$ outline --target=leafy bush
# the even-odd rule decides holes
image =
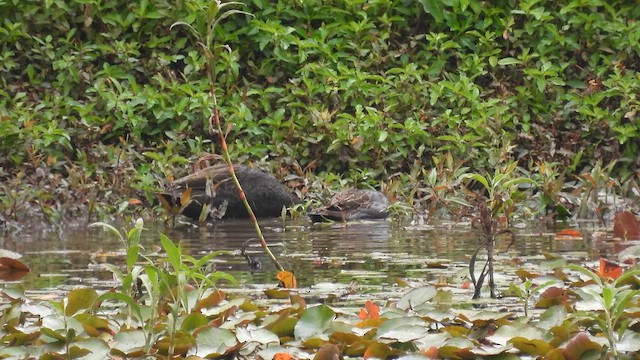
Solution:
[[[292,164],[354,177],[367,172],[377,183],[419,165],[428,168],[446,151],[479,173],[491,167],[494,150],[513,145],[509,156],[532,170],[535,163],[556,161],[568,173],[590,168],[594,159],[607,163],[619,159],[613,173],[630,177],[638,170],[638,136],[640,125],[640,51],[637,44],[640,39],[640,9],[632,1],[572,1],[561,3],[545,0],[482,2],[363,0],[280,2],[249,0],[247,11],[256,15],[228,17],[215,34],[232,49],[219,60],[217,83],[223,120],[232,127],[228,137],[233,155],[240,160],[272,160],[274,166]],[[196,12],[205,7],[207,0],[125,2],[120,0],[69,2],[59,0],[35,1],[4,0],[0,4],[4,21],[0,24],[0,167],[31,172],[41,166],[66,175],[71,164],[90,167],[87,181],[113,183],[116,194],[129,194],[131,185],[151,197],[153,178],[186,171],[168,164],[172,155],[184,159],[217,149],[205,134],[209,98],[202,57],[184,29],[169,31],[170,24],[183,19],[198,29]],[[120,167],[132,181],[125,181],[109,168]]]

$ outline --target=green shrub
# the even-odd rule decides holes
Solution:
[[[632,1],[567,1],[532,0],[519,2],[362,0],[283,2],[249,0],[246,10],[256,16],[229,17],[217,30],[218,41],[231,47],[219,59],[217,85],[223,120],[230,128],[228,140],[235,158],[289,164],[294,158],[300,166],[355,176],[354,168],[383,181],[399,171],[409,171],[416,161],[430,169],[434,157],[447,151],[477,172],[492,167],[491,150],[513,145],[510,156],[522,165],[557,161],[568,173],[590,168],[594,159],[607,163],[619,158],[613,173],[630,177],[638,168],[640,57],[640,8]],[[215,149],[216,141],[207,142],[208,95],[202,55],[188,39],[187,28],[170,31],[170,24],[181,19],[198,28],[196,13],[206,0],[124,2],[120,0],[69,2],[59,0],[35,1],[1,0],[0,6],[0,121],[0,167],[32,169],[44,163],[64,172],[64,165],[82,159],[103,169],[113,166],[108,154],[127,152],[133,187],[151,193],[153,177],[184,173],[185,168],[170,168],[167,157],[193,158]],[[149,165],[146,153],[166,154],[152,159],[165,164]],[[89,180],[99,181],[96,170]]]

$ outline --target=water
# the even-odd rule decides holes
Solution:
[[[468,224],[441,223],[427,226],[403,226],[384,221],[343,224],[325,224],[313,225],[305,221],[283,223],[275,220],[261,220],[262,230],[273,252],[285,268],[294,270],[300,287],[310,287],[325,283],[367,286],[382,288],[396,283],[397,278],[436,281],[443,272],[436,269],[448,268],[446,275],[450,277],[457,272],[464,274],[470,257],[478,246],[478,238]],[[104,290],[116,286],[112,274],[100,264],[107,263],[124,265],[124,246],[116,237],[100,228],[69,225],[63,234],[36,228],[14,235],[0,233],[1,248],[23,254],[22,261],[33,270],[21,281],[27,289],[43,294],[62,292],[78,286],[90,286]],[[172,229],[159,224],[146,224],[141,242],[147,252],[158,251],[160,246],[159,231],[183,246],[183,252],[198,258],[212,251],[225,250],[231,253],[216,257],[216,269],[231,274],[238,282],[237,288],[251,288],[258,284],[275,287],[275,268],[260,246],[252,224],[248,221],[234,220],[197,227],[181,224]],[[502,257],[505,263],[517,258],[529,262],[542,259],[541,254],[548,252],[576,259],[597,259],[600,255],[611,253],[612,242],[592,240],[600,230],[592,224],[586,227],[581,225],[584,237],[570,240],[557,240],[553,230],[531,225],[517,230],[517,241]],[[252,273],[240,251],[245,241],[252,239],[247,245],[247,253],[260,261],[263,267]],[[498,251],[507,251],[508,240],[497,243]]]

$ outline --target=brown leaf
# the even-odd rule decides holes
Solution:
[[[221,290],[213,291],[209,296],[198,301],[194,310],[199,311],[205,308],[211,308],[217,305],[226,298],[226,294]]]
[[[4,271],[26,272],[30,271],[29,267],[20,261],[19,260],[7,257],[0,257],[0,268]]]
[[[364,359],[375,358],[379,359],[383,359],[387,358],[387,357],[391,351],[389,346],[381,343],[375,342],[370,345],[367,349],[364,354]]]
[[[26,265],[18,260],[12,258],[4,257],[0,257],[0,280],[9,281],[15,281],[19,280],[28,274],[30,270]]]
[[[290,291],[286,289],[266,289],[268,290],[264,290],[265,295],[270,299],[285,299],[289,298],[290,294]]]
[[[640,225],[635,215],[628,211],[623,211],[615,214],[613,231],[615,236],[622,238],[626,240],[633,239],[633,240],[640,239]]]
[[[549,308],[552,306],[557,305],[564,304],[568,302],[568,296],[567,292],[563,289],[555,286],[553,286],[544,290],[540,296],[539,300],[534,307],[539,308]]]
[[[192,192],[192,188],[186,188],[182,194],[181,195],[180,200],[182,208],[186,208],[189,204],[191,199]]]
[[[530,272],[527,270],[521,268],[516,271],[516,275],[520,278],[520,280],[524,282],[524,281],[529,280],[536,278],[540,276],[539,274]]]
[[[588,333],[584,332],[580,332],[575,336],[571,339],[570,339],[565,348],[564,353],[566,360],[580,360],[589,353],[594,353],[598,354],[601,349],[601,345],[595,342],[590,339]]]
[[[321,347],[315,355],[313,359],[316,360],[338,360],[342,359],[341,352],[339,348],[334,344],[330,343],[326,343]]]
[[[518,337],[516,336],[509,341],[518,349],[530,355],[539,356],[543,356],[554,348],[551,345],[544,341],[539,339],[527,339],[523,337]]]

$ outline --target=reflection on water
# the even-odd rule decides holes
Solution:
[[[386,285],[394,283],[396,277],[425,277],[421,272],[429,261],[443,260],[464,265],[477,246],[477,236],[469,230],[469,224],[444,224],[416,227],[396,225],[384,221],[343,224],[325,224],[313,225],[307,222],[283,223],[277,220],[263,221],[261,223],[263,232],[273,252],[285,267],[295,271],[299,286],[303,287],[324,282],[335,282],[347,284],[355,280],[359,283]],[[52,289],[65,290],[80,284],[103,288],[113,286],[113,276],[101,266],[100,262],[122,264],[124,247],[112,234],[100,228],[70,227],[61,235],[43,230],[15,235],[0,234],[0,248],[23,254],[23,260],[33,271],[23,282],[28,289]],[[200,227],[180,225],[173,229],[153,224],[146,224],[141,244],[149,251],[158,247],[160,243],[158,233],[162,232],[181,245],[184,252],[198,258],[212,251],[225,250],[231,252],[216,258],[216,269],[230,273],[244,286],[255,284],[276,284],[274,268],[257,241],[253,225],[247,221],[234,220],[215,223]],[[589,231],[585,232],[585,239],[561,241],[555,239],[552,231],[528,228],[517,231],[517,241],[509,250],[507,256],[534,256],[546,252],[557,253],[580,252],[582,258],[595,258],[602,252],[608,252],[606,242],[595,251]],[[247,252],[262,262],[262,269],[251,273],[239,250],[248,241]],[[508,246],[507,241],[498,243],[498,249],[503,252]]]

